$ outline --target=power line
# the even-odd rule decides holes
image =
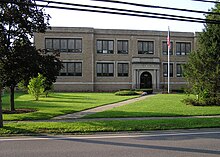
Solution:
[[[202,2],[213,3],[217,3],[215,4],[219,3],[220,5],[220,2],[218,1],[214,1],[202,0],[191,0],[193,1]]]
[[[122,4],[129,5],[142,7],[155,8],[161,9],[174,10],[178,11],[191,12],[195,13],[210,14],[215,14],[220,15],[220,13],[215,13],[204,11],[198,10],[184,9],[180,8],[166,7],[160,6],[150,5],[142,4],[127,2],[116,0],[90,0],[92,1],[107,2],[119,4]]]
[[[67,7],[53,6],[48,5],[34,4],[26,3],[22,2],[8,1],[4,0],[0,0],[0,3],[10,3],[22,5],[36,6],[41,7],[52,8],[57,9],[72,10],[79,11],[92,12],[103,13],[119,15],[124,15],[140,17],[154,18],[161,19],[174,20],[179,21],[194,22],[201,23],[205,23],[220,24],[220,20],[199,20],[183,19],[170,17],[165,17],[150,15],[135,14],[131,13],[115,12],[103,10],[88,9],[80,8],[71,8]]]
[[[62,2],[54,1],[46,0],[48,1],[42,0],[37,0],[35,1],[46,2],[51,3],[64,5],[71,6],[77,6],[82,7],[93,8],[100,9],[111,10],[118,11],[127,12],[132,13],[130,12],[141,14],[148,14],[160,16],[164,16],[178,18],[198,20],[205,20],[202,18],[197,18],[185,16],[180,16],[168,14],[164,14],[152,12],[147,12],[134,10],[122,9],[117,8],[107,7],[96,6],[86,5],[71,3]]]

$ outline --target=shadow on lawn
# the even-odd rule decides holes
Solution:
[[[94,114],[92,113],[88,113],[88,116],[82,117],[85,118],[120,118],[137,117],[171,117],[182,116],[186,116],[188,115],[184,115],[176,113],[175,114],[173,113],[166,113],[150,112],[149,111],[143,112],[133,112],[117,111],[113,111],[109,110],[111,111],[107,111],[99,112]]]

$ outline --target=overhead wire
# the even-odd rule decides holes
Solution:
[[[203,23],[207,23],[220,24],[220,20],[210,20],[197,18],[191,17],[175,17],[176,15],[163,14],[159,15],[159,13],[147,13],[150,14],[152,15],[147,15],[146,12],[138,11],[135,12],[134,10],[121,9],[115,8],[102,7],[98,6],[88,5],[77,4],[69,3],[64,4],[64,2],[52,1],[49,2],[49,4],[52,3],[62,5],[66,5],[77,6],[79,7],[71,7],[57,6],[53,5],[33,4],[21,2],[19,2],[11,0],[0,0],[0,3],[11,3],[23,5],[28,5],[41,7],[59,9],[70,10],[81,11],[92,12],[103,13],[119,15],[123,15],[141,17],[153,18],[162,19],[172,20],[181,21],[192,22]],[[34,0],[37,2],[43,2],[48,3],[48,1],[44,0]],[[88,7],[93,9],[85,9],[88,8]],[[99,9],[103,9],[101,10],[97,10],[97,8]],[[117,10],[117,12],[114,12],[114,10]],[[91,0],[94,1],[98,1],[96,0]],[[138,14],[136,13],[139,12]]]
[[[213,3],[220,3],[219,1],[214,1],[202,0],[191,0],[194,1],[200,2]]]
[[[46,2],[51,3],[64,5],[71,6],[76,6],[90,8],[102,9],[109,10],[119,11],[133,13],[144,14],[148,14],[166,17],[170,17],[179,18],[186,19],[201,20],[205,20],[201,18],[197,18],[186,16],[179,16],[170,14],[166,14],[151,12],[141,11],[133,10],[123,9],[108,7],[86,5],[80,4],[70,3],[64,2],[60,2],[48,0],[47,1],[43,0],[35,0],[41,2]]]
[[[122,4],[136,6],[142,7],[153,8],[163,9],[170,10],[180,11],[187,12],[197,13],[208,14],[216,14],[220,15],[220,13],[214,13],[206,11],[198,10],[184,9],[180,8],[166,7],[162,6],[150,5],[135,3],[128,2],[116,0],[90,0],[93,1],[104,2],[108,2],[118,4]]]

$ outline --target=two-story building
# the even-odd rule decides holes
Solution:
[[[62,60],[64,67],[61,71],[54,86],[55,91],[115,91],[121,89],[140,89],[153,88],[154,91],[163,90],[167,89],[167,80],[168,72],[167,55],[168,51],[166,37],[167,39],[167,32],[163,31],[137,30],[96,29],[90,28],[60,27],[53,27],[44,34],[40,33],[36,33],[34,38],[35,46],[41,49],[45,49],[48,51],[58,50],[60,53],[60,59]],[[170,69],[170,85],[171,89],[181,89],[186,86],[186,82],[183,77],[183,70],[182,66],[187,60],[187,56],[191,51],[195,49],[195,45],[196,37],[194,33],[190,32],[171,32]]]

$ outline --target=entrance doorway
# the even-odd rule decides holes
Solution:
[[[140,88],[143,89],[151,89],[152,87],[152,75],[148,72],[143,72],[140,77]]]

